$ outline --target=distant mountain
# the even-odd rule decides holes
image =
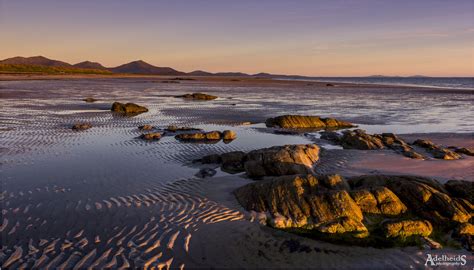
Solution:
[[[219,73],[214,73],[214,75],[219,76],[230,76],[241,77],[241,76],[245,77],[248,76],[252,76],[250,75],[245,73],[239,72],[217,72]]]
[[[186,74],[188,75],[193,76],[211,76],[215,74],[208,72],[200,70],[195,70],[197,71],[193,71]]]
[[[137,74],[160,75],[169,75],[173,76],[180,75],[186,75],[186,73],[178,71],[172,68],[168,67],[157,67],[140,60],[135,61],[113,68],[108,69],[115,73],[122,73]]]
[[[94,69],[103,70],[107,70],[107,68],[100,64],[101,63],[88,61],[84,61],[73,65],[74,67],[86,69]]]
[[[57,67],[72,67],[72,65],[68,63],[56,60],[49,59],[45,57],[41,56],[36,56],[32,57],[16,57],[10,58],[3,60],[0,61],[0,64],[8,64],[29,65],[36,65],[40,66]]]

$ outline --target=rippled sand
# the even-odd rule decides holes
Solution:
[[[472,131],[474,124],[470,119],[469,104],[473,97],[472,92],[401,89],[347,86],[328,89],[323,85],[287,82],[262,83],[242,82],[187,81],[176,84],[166,84],[148,79],[115,79],[36,81],[0,81],[0,133],[2,222],[0,226],[2,241],[0,260],[2,268],[117,268],[140,267],[148,268],[217,267],[327,267],[402,268],[423,264],[426,252],[415,248],[382,250],[339,246],[294,236],[263,227],[237,204],[231,193],[233,189],[250,181],[238,175],[230,176],[221,171],[212,179],[198,179],[193,176],[199,170],[191,161],[207,154],[240,150],[244,151],[276,145],[314,142],[326,145],[311,134],[279,135],[268,132],[260,122],[267,117],[285,113],[304,113],[338,117],[361,124],[370,131],[389,130],[396,133],[398,129],[414,132],[450,132],[459,146],[469,146],[473,137],[454,133]],[[411,173],[428,175],[445,180],[451,178],[472,179],[472,158],[435,165],[424,162],[425,172],[403,157],[389,153],[368,153],[335,149],[327,146],[317,167],[318,172],[335,172],[346,174],[375,171],[397,173],[404,161],[413,166]],[[171,124],[198,127],[208,130],[234,129],[239,138],[229,144],[194,144],[177,142],[173,137],[165,137],[157,142],[146,142],[135,138],[141,134],[137,127],[144,124],[166,127]],[[134,117],[123,117],[112,114],[109,110],[112,101],[134,102],[148,107],[150,112]],[[221,98],[211,102],[194,102],[173,98],[174,95],[197,91],[215,94]],[[90,122],[94,128],[79,132],[69,129],[74,122]],[[378,159],[375,155],[385,155],[389,161],[374,169],[372,159]],[[457,174],[447,174],[443,165],[457,168]],[[96,97],[98,102],[89,104],[81,100],[86,97]],[[444,169],[434,173],[431,166]],[[457,253],[462,251],[444,250],[439,252]],[[460,110],[452,113],[452,105]],[[240,125],[249,121],[258,124]]]

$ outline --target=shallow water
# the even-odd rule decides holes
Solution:
[[[215,83],[192,81],[175,84],[166,84],[141,80],[96,80],[0,82],[0,150],[1,156],[2,250],[0,260],[8,267],[85,266],[132,266],[168,264],[178,268],[186,262],[189,242],[194,231],[203,224],[244,218],[240,211],[228,208],[205,197],[200,185],[201,180],[193,178],[198,169],[190,165],[193,160],[208,154],[240,150],[245,151],[274,145],[308,143],[317,135],[278,135],[262,131],[263,124],[239,125],[243,122],[262,122],[268,117],[287,113],[313,114],[352,121],[371,132],[413,133],[418,132],[472,132],[474,128],[472,103],[474,99],[474,92],[465,91],[406,88],[318,88],[314,86],[302,86],[296,90],[294,85],[248,86],[220,86]],[[215,130],[233,129],[239,138],[230,143],[196,144],[178,142],[172,137],[165,137],[157,142],[146,142],[135,138],[141,134],[137,127],[144,124],[165,127],[172,124]],[[115,101],[132,102],[147,106],[151,111],[134,117],[122,117],[109,112],[110,104]],[[221,98],[210,102],[194,102],[172,97],[176,95],[197,91],[215,94]],[[71,131],[70,126],[76,122],[90,122],[94,128],[84,131]],[[100,100],[95,103],[86,103],[81,99],[92,96]]]

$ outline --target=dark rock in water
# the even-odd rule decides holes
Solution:
[[[332,118],[321,118],[318,116],[313,116],[291,115],[284,115],[273,118],[266,119],[266,126],[269,127],[292,128],[322,129],[339,128],[350,128],[355,126],[348,122],[342,121]]]
[[[142,139],[150,141],[154,140],[158,140],[161,139],[162,135],[162,134],[158,132],[153,132],[155,133],[149,133],[143,134],[139,137]]]
[[[237,138],[237,134],[234,131],[230,130],[225,130],[222,132],[222,136],[223,140],[225,140],[229,141],[233,140]]]
[[[151,125],[144,125],[137,127],[140,129],[138,130],[143,130],[145,131],[154,129],[155,128]]]
[[[251,151],[246,155],[244,165],[245,170],[248,176],[252,178],[256,178],[266,176],[274,176],[309,173],[313,171],[312,168],[313,164],[319,159],[319,146],[312,144],[306,145],[292,145],[278,146]]]
[[[395,221],[384,223],[385,235],[388,238],[405,238],[416,235],[427,237],[433,232],[433,228],[430,222],[426,220],[403,220],[399,221]]]
[[[412,176],[372,175],[352,177],[346,179],[337,175],[317,175],[307,174],[276,177],[248,184],[235,190],[234,194],[239,202],[246,210],[267,213],[269,224],[275,228],[292,229],[297,232],[321,237],[325,239],[365,245],[384,244],[398,245],[403,243],[414,244],[413,239],[429,241],[431,245],[440,247],[441,245],[428,238],[435,230],[440,233],[449,231],[455,228],[455,237],[472,249],[472,238],[474,234],[474,226],[469,222],[472,216],[473,207],[468,200],[451,197],[441,184],[434,180],[427,178]],[[450,186],[456,186],[460,184],[452,182]]]
[[[82,100],[89,103],[92,103],[96,101],[97,101],[97,99],[90,97],[88,97]]]
[[[342,135],[338,134],[337,132],[331,131],[323,131],[325,132],[320,132],[321,137],[320,137],[321,139],[326,140],[339,144],[341,139]]]
[[[205,132],[189,133],[179,134],[175,136],[176,139],[186,141],[206,141],[204,140],[212,141],[216,141],[221,140],[222,135],[221,132],[217,131],[212,131],[210,132]]]
[[[204,157],[198,160],[196,160],[204,164],[220,164],[222,161],[222,159],[220,155],[216,154],[213,154],[205,156]]]
[[[160,82],[165,83],[176,83],[176,84],[181,82],[177,81],[175,81],[165,80]]]
[[[230,152],[220,155],[221,163],[222,163],[221,168],[224,171],[230,173],[234,173],[243,172],[244,170],[244,166],[243,164],[246,153],[245,153],[241,151],[233,151],[235,152]]]
[[[125,104],[117,102],[115,102],[112,104],[111,111],[120,113],[131,114],[129,115],[144,113],[144,112],[148,112],[148,109],[145,107],[132,103],[127,103]]]
[[[92,125],[89,123],[77,123],[72,126],[73,131],[74,130],[86,130],[92,128]]]
[[[210,94],[198,93],[191,93],[193,94],[188,94],[176,96],[174,97],[181,98],[189,99],[200,100],[213,100],[218,98],[217,96],[209,95]]]
[[[426,140],[418,139],[412,144],[423,148],[427,151],[432,154],[434,158],[448,160],[456,160],[462,157],[457,153],[449,149],[439,146],[428,140]]]
[[[470,148],[460,147],[452,146],[450,146],[447,148],[459,154],[462,154],[470,156],[474,156],[474,149]]]
[[[328,87],[334,87],[336,85],[332,84],[329,83],[325,85]]]
[[[467,200],[472,204],[474,204],[474,182],[469,181],[457,180],[450,180],[444,185],[446,189],[449,193],[450,193],[452,197],[456,197],[461,198]]]
[[[199,178],[205,178],[212,177],[218,172],[214,169],[210,168],[202,168],[204,169],[200,169],[199,172],[194,175]]]

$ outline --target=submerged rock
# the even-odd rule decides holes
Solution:
[[[176,96],[178,98],[192,99],[197,100],[213,100],[218,98],[217,96],[209,95],[210,94],[198,93],[194,93],[190,94],[187,94]]]
[[[269,127],[292,128],[306,128],[310,129],[312,128],[316,129],[339,128],[350,128],[355,126],[348,122],[342,121],[332,118],[322,118],[318,116],[289,115],[283,115],[273,118],[268,118],[266,121],[266,126]]]
[[[111,111],[120,113],[131,114],[139,114],[141,113],[148,112],[148,109],[145,107],[132,103],[128,103],[124,104],[119,102],[115,102],[112,104]]]
[[[189,127],[179,127],[175,125],[169,125],[165,130],[165,131],[170,132],[183,132],[198,131],[202,131],[202,129],[195,128]]]
[[[92,128],[92,125],[89,123],[77,123],[72,126],[73,131],[74,130],[86,130]]]
[[[157,132],[152,132],[154,133],[150,133],[142,134],[140,137],[141,139],[148,140],[148,141],[157,140],[161,139],[162,135],[161,133]]]
[[[88,97],[82,100],[88,103],[92,103],[96,101],[97,101],[97,99],[90,97]]]
[[[210,168],[202,168],[204,169],[200,169],[198,173],[195,174],[196,177],[201,178],[207,178],[212,177],[218,172],[214,169]]]

